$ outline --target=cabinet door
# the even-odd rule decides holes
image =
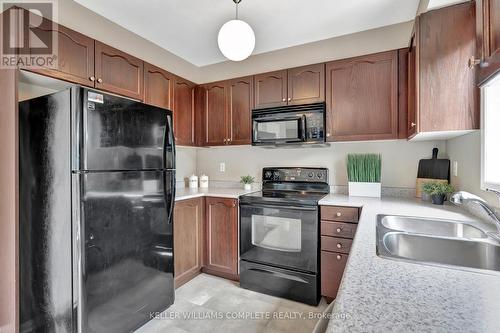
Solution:
[[[229,87],[229,108],[228,112],[229,124],[229,143],[235,145],[251,144],[252,131],[251,112],[253,105],[253,77],[245,77],[231,80]]]
[[[95,40],[95,70],[96,82],[95,87],[99,89],[125,96],[139,100],[143,100],[143,61],[116,49]]]
[[[375,140],[397,138],[398,106],[397,94],[398,88],[398,82],[397,51],[390,51],[327,63],[327,141],[336,141]]]
[[[419,45],[418,59],[418,91],[419,107],[417,112],[418,132],[425,132],[463,130],[470,130],[479,128],[479,114],[478,95],[479,91],[476,85],[475,70],[468,67],[468,59],[476,54],[475,43],[475,9],[473,3],[468,2],[427,12],[420,16],[419,37],[417,41]]]
[[[203,224],[204,213],[204,205],[203,198],[192,199],[176,202],[174,212],[174,260],[175,286],[178,287],[191,279],[199,273],[202,266],[203,256],[204,222]]]
[[[254,76],[255,92],[255,108],[262,108],[275,107],[287,105],[287,70],[282,70],[269,73],[260,74]]]
[[[335,298],[337,294],[342,278],[343,274],[346,264],[348,256],[347,254],[338,253],[325,251],[321,251],[321,295],[327,297]]]
[[[79,33],[45,19],[43,19],[42,24],[37,27],[32,27],[33,32],[40,36],[45,35],[56,34],[55,38],[57,38],[58,42],[57,67],[53,69],[51,68],[43,68],[35,69],[27,67],[27,70],[59,79],[87,86],[94,87],[94,40]]]
[[[227,142],[227,125],[226,121],[227,99],[227,82],[223,81],[206,85],[205,87],[206,91],[205,98],[206,99],[205,106],[204,122],[205,128],[205,140],[204,144],[208,146],[223,145]]]
[[[408,74],[407,78],[408,82],[408,103],[407,126],[407,134],[408,138],[413,137],[418,132],[418,128],[417,113],[419,104],[418,93],[418,44],[417,42],[419,34],[418,32],[419,24],[419,17],[417,17],[415,23],[415,32],[412,37],[410,46],[408,54]]]
[[[405,139],[409,136],[407,134],[408,112],[408,48],[403,49],[399,49],[398,52],[398,139]]]
[[[179,77],[175,80],[174,87],[174,131],[176,139],[176,144],[181,145],[191,146],[195,145],[195,134],[194,130],[195,126],[194,103],[194,84]]]
[[[476,34],[477,58],[481,60],[481,64],[478,68],[478,82],[481,83],[500,70],[500,0],[475,0],[476,18]]]
[[[171,110],[172,108],[172,100],[174,75],[162,69],[148,63],[144,63],[144,102],[148,104]]]
[[[206,234],[204,271],[214,274],[233,279],[237,279],[238,269],[238,215],[237,200],[224,198],[206,197],[206,207],[205,232]]]
[[[325,101],[325,64],[317,64],[291,69],[288,70],[288,96],[287,100],[289,105],[323,102]]]

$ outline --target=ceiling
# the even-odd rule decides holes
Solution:
[[[407,21],[414,19],[419,0],[243,0],[239,6],[239,18],[248,22],[254,29],[256,36],[256,46],[253,54],[258,54],[384,26]],[[235,6],[232,0],[105,0],[74,0],[82,5],[121,26],[137,34],[195,65],[199,67],[226,61],[217,46],[217,34],[219,29],[226,21],[235,18]]]

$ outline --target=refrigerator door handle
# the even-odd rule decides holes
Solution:
[[[175,169],[176,153],[175,142],[175,138],[173,130],[173,126],[172,117],[171,115],[167,115],[167,129],[165,129],[169,132],[167,133],[168,137],[164,140],[165,144],[164,145],[164,158],[165,164],[168,164],[167,160],[168,148],[171,148],[171,154],[170,159],[171,157],[172,162],[171,166],[167,165],[165,165],[167,169]]]
[[[72,173],[72,236],[73,248],[73,314],[74,312],[73,321],[74,332],[82,333],[83,315],[82,303],[83,299],[82,290],[83,271],[82,269],[83,265],[82,248],[83,241],[81,232],[82,228],[81,224],[83,220],[81,216],[80,197],[82,181],[81,181],[81,173]]]
[[[175,171],[171,171],[164,174],[164,198],[166,203],[169,207],[168,214],[168,223],[171,224],[173,223],[173,218],[175,199],[176,190],[175,186],[176,184]],[[172,174],[171,175],[170,184],[168,184],[171,188],[171,198],[170,203],[167,203],[168,194],[166,174],[168,173]]]

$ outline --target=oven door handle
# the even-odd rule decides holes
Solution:
[[[244,206],[258,208],[263,208],[282,209],[289,210],[316,211],[318,210],[317,206],[296,206],[276,205],[272,205],[256,203],[240,203],[240,206]]]

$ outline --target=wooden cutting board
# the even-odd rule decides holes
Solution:
[[[417,198],[421,198],[423,193],[422,188],[423,184],[427,182],[437,182],[447,184],[449,180],[445,179],[441,179],[423,178],[417,178],[416,183],[416,196]]]

